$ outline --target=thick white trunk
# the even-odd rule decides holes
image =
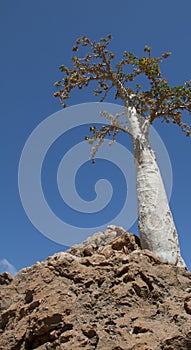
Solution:
[[[146,119],[138,115],[134,107],[128,107],[127,110],[129,129],[132,137],[136,171],[137,196],[138,202],[138,217],[140,236],[142,249],[148,249],[159,257],[161,261],[167,263],[182,267],[186,266],[181,256],[180,251],[177,232],[171,212],[160,172],[155,157],[154,153],[150,146],[148,138],[149,125],[146,120]]]

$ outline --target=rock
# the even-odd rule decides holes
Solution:
[[[97,233],[82,243],[71,248],[67,251],[54,254],[43,262],[21,270],[13,279],[5,273],[0,276],[0,350],[49,350],[56,349],[66,350],[76,349],[94,350],[187,350],[191,349],[191,273],[181,268],[161,263],[155,255],[146,250],[141,250],[139,239],[134,235],[126,232],[122,229],[112,225],[104,232]]]
[[[191,296],[187,296],[185,300],[184,305],[185,311],[189,314],[191,314]]]
[[[0,285],[6,284],[6,285],[10,284],[13,279],[12,276],[7,272],[3,272],[5,273],[0,274]]]

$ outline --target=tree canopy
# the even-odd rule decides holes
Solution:
[[[58,89],[53,95],[59,98],[63,107],[66,107],[66,102],[74,88],[81,89],[88,86],[92,82],[98,83],[94,89],[94,93],[96,96],[100,95],[100,101],[104,101],[111,89],[115,88],[115,98],[120,98],[124,101],[128,101],[128,106],[134,106],[139,114],[146,118],[151,125],[156,118],[160,118],[167,123],[171,122],[178,125],[187,136],[191,136],[191,127],[188,122],[184,122],[184,110],[191,115],[191,80],[186,82],[182,85],[171,87],[166,79],[161,72],[160,65],[164,59],[168,58],[172,54],[169,52],[164,53],[159,57],[151,57],[151,49],[148,45],[144,47],[144,55],[139,58],[132,53],[127,51],[124,52],[121,60],[117,63],[115,63],[116,58],[114,53],[107,49],[113,36],[109,35],[105,38],[101,38],[98,42],[92,41],[85,36],[77,39],[73,49],[74,54],[71,59],[72,63],[72,68],[68,68],[64,64],[60,66],[60,70],[63,74],[63,78],[54,84]],[[136,78],[142,75],[146,76],[149,84],[149,89],[144,89],[141,85],[136,83]],[[86,52],[83,57],[79,57],[78,52],[82,53]],[[117,129],[113,127],[113,131],[117,133]],[[93,132],[97,131],[92,129]]]

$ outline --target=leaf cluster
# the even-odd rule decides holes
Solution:
[[[104,125],[103,124],[99,130],[96,126],[91,126],[89,129],[92,135],[90,136],[85,136],[85,140],[90,144],[94,144],[96,145],[92,147],[91,157],[92,163],[95,163],[95,156],[100,146],[104,141],[105,137],[110,137],[111,141],[109,143],[110,146],[115,142],[117,134],[121,131],[126,132],[124,133],[129,133],[129,132],[126,121],[121,118],[124,116],[126,116],[126,112],[123,112],[114,116],[106,111],[102,111],[100,116],[102,116],[108,120],[109,124]]]

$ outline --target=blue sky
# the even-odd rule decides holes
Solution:
[[[65,2],[60,0],[55,2],[48,0],[33,1],[19,0],[15,1],[4,0],[0,1],[0,36],[1,54],[0,58],[1,82],[1,221],[0,252],[0,272],[4,269],[8,269],[12,274],[22,268],[42,260],[58,251],[65,250],[64,246],[49,239],[36,229],[28,218],[21,203],[18,188],[18,165],[24,145],[32,131],[43,121],[61,108],[58,102],[53,96],[54,90],[53,83],[61,77],[58,67],[63,63],[70,65],[71,49],[76,38],[82,35],[86,35],[93,39],[98,39],[110,33],[114,36],[110,47],[119,56],[125,49],[141,55],[146,44],[152,47],[153,54],[157,56],[166,51],[172,51],[172,56],[164,63],[163,71],[170,83],[178,85],[191,78],[190,18],[191,4],[189,0],[168,2],[163,0],[156,3],[150,0],[133,2],[128,0],[113,2],[101,1],[91,2],[86,0]],[[191,165],[190,161],[191,147],[190,138],[186,138],[176,126],[165,125],[157,122],[154,126],[164,142],[171,161],[173,174],[173,188],[171,200],[171,206],[177,227],[183,256],[190,270],[191,264],[190,248],[191,244],[191,224],[190,220],[191,194],[190,180],[191,176]],[[50,185],[54,179],[51,174],[51,166],[55,165],[56,153],[53,153],[47,166],[48,172],[44,175],[44,189],[55,210],[60,210],[60,204],[55,202],[57,197],[52,191],[57,189]],[[90,89],[81,93],[74,93],[69,103],[70,107],[82,103],[97,101]],[[79,192],[84,193],[88,185],[86,181],[79,182]],[[73,139],[85,131],[74,131]],[[136,223],[129,231],[137,233]],[[59,143],[53,152],[60,152]],[[68,146],[70,142],[70,137],[63,143]],[[116,201],[112,211],[116,210],[115,206],[119,205]],[[104,211],[102,217],[98,219],[104,222]],[[110,97],[108,102],[116,102]],[[74,219],[70,213],[70,222]],[[79,218],[79,225],[84,221]],[[131,147],[127,140],[127,147]],[[106,164],[107,169],[111,166]]]

